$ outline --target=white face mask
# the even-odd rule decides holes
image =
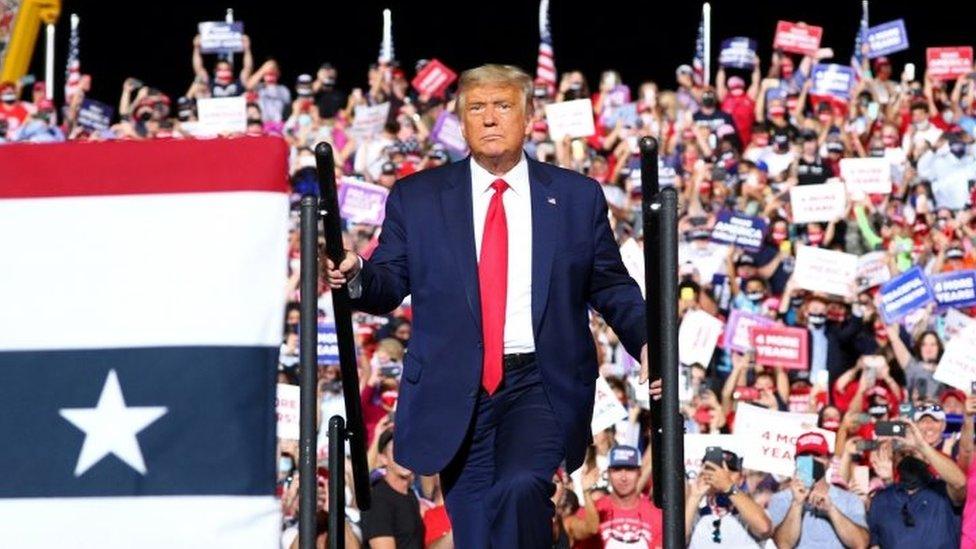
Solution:
[[[953,120],[953,112],[950,110],[946,110],[948,111],[943,111],[941,116],[942,116],[943,121],[948,124],[951,124]]]

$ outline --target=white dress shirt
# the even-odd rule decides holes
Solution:
[[[502,194],[506,217],[508,238],[508,263],[505,324],[504,331],[504,353],[531,353],[535,350],[532,320],[532,219],[528,165],[524,155],[510,171],[499,177],[492,174],[470,159],[472,194],[473,224],[477,258],[480,259],[485,220],[490,202],[494,192],[491,186],[496,179],[502,179],[511,187]]]

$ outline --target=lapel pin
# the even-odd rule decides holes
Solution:
[[[552,205],[556,205],[556,199],[553,197],[548,197],[547,200],[548,203]]]

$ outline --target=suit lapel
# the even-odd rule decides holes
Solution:
[[[447,174],[447,181],[441,191],[441,205],[447,231],[446,240],[452,251],[460,276],[460,280],[464,288],[468,306],[479,331],[481,327],[480,297],[473,223],[470,161],[469,157],[461,161],[454,163],[452,168]]]
[[[537,161],[528,158],[532,219],[532,314],[534,335],[538,335],[540,322],[547,305],[551,268],[556,241],[559,211],[562,201],[550,179]]]

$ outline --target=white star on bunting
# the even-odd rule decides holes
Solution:
[[[76,477],[80,476],[106,456],[111,453],[144,476],[146,468],[136,435],[167,412],[167,407],[126,407],[116,371],[110,370],[95,408],[65,408],[60,410],[60,415],[86,434],[74,473]]]

